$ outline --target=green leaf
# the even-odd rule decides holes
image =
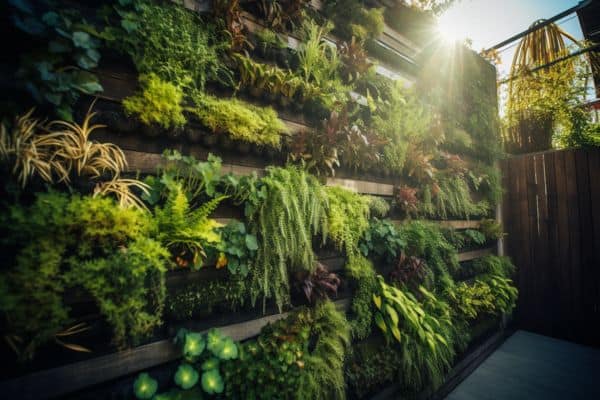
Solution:
[[[60,22],[60,17],[57,13],[53,11],[49,11],[42,16],[42,21],[48,25],[48,26],[55,27],[59,26]]]
[[[219,354],[224,344],[224,340],[220,332],[215,329],[210,329],[206,336],[207,349],[212,352],[215,356],[219,357]]]
[[[198,333],[187,333],[184,338],[183,353],[184,357],[188,359],[193,359],[201,355],[205,347],[205,342],[202,334]]]
[[[213,370],[205,371],[202,375],[202,387],[205,392],[209,394],[222,393],[224,388],[223,380],[218,370],[214,369]]]
[[[103,90],[102,86],[99,84],[97,76],[91,73],[84,71],[78,71],[72,75],[74,80],[73,86],[77,89],[87,94],[93,94],[99,92]]]
[[[391,326],[391,331],[393,335],[399,343],[401,340],[401,334],[397,326]]]
[[[149,374],[144,372],[138,375],[137,379],[134,381],[133,385],[134,393],[137,399],[143,400],[147,399],[151,399],[157,391],[158,383],[155,379],[152,378]]]
[[[255,251],[259,248],[258,247],[256,236],[250,234],[246,234],[245,239],[246,246],[249,250],[254,251]]]
[[[73,32],[72,37],[73,44],[77,47],[82,48],[86,48],[90,47],[91,43],[91,38],[89,34],[85,32],[79,31],[75,31],[77,32]]]
[[[374,294],[373,295],[373,300],[375,304],[378,309],[381,309],[381,306],[382,302],[381,297]]]
[[[376,312],[375,317],[375,321],[378,327],[385,333],[387,333],[387,327],[384,320],[382,315],[380,312]]]
[[[189,389],[195,385],[198,382],[199,376],[198,372],[191,365],[187,364],[181,364],[178,368],[174,377],[175,383],[183,389]]]
[[[132,20],[126,19],[122,19],[121,21],[121,25],[124,30],[128,32],[126,33],[131,33],[138,29],[139,26],[137,22]]]
[[[395,326],[398,324],[399,318],[397,313],[395,309],[389,305],[387,303],[386,305],[386,311],[391,320]]]
[[[238,349],[236,344],[231,338],[227,338],[222,341],[222,345],[218,355],[219,359],[225,360],[236,359],[238,355]]]

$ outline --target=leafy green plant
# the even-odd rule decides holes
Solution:
[[[423,152],[418,147],[425,143],[429,153],[439,142],[441,133],[434,123],[432,112],[414,92],[406,91],[399,82],[387,89],[386,98],[378,103],[378,106],[372,118],[372,126],[388,143],[384,146],[381,162],[384,167],[396,176],[411,175],[411,165],[406,166],[408,153],[413,164],[423,166],[424,163],[416,163],[417,156],[421,155],[421,160],[428,160],[429,154],[420,154]],[[409,151],[411,144],[413,149]]]
[[[375,273],[372,263],[360,254],[359,241],[369,227],[369,206],[371,199],[338,187],[326,187],[329,203],[328,216],[329,236],[337,248],[345,252],[347,259],[345,270],[348,277],[355,287],[351,307],[352,316],[350,322],[352,335],[356,338],[365,338],[371,332],[372,316],[370,300],[375,284]]]
[[[231,221],[225,227],[221,228],[219,232],[222,240],[216,249],[219,253],[218,259],[226,266],[231,275],[238,275],[242,278],[246,277],[252,268],[259,246],[256,236],[248,232],[244,223],[237,221]]]
[[[406,246],[406,242],[401,236],[396,226],[390,220],[373,218],[370,222],[369,227],[365,232],[359,243],[359,247],[361,252],[364,256],[372,258],[384,263],[389,264],[393,263],[400,254],[401,250]]]
[[[518,295],[518,290],[514,285],[512,280],[502,276],[492,275],[487,275],[478,279],[483,280],[490,288],[495,301],[495,309],[499,312],[508,314],[511,313],[515,306]]]
[[[377,283],[375,270],[371,261],[361,255],[356,255],[349,259],[345,267],[346,274],[354,288],[350,310],[350,316],[349,321],[353,339],[364,339],[370,335],[372,330],[373,317],[372,296],[376,290]]]
[[[493,241],[503,238],[506,234],[504,233],[502,225],[497,221],[493,219],[482,219],[479,224],[479,231],[485,236],[486,240]]]
[[[325,37],[331,29],[331,25],[320,26],[313,20],[307,19],[304,20],[300,29],[300,35],[302,42],[297,50],[297,54],[299,62],[298,71],[306,82],[311,82],[321,89],[320,97],[324,104],[330,107],[336,103],[346,99],[349,88],[343,84],[340,76],[341,62],[337,49],[325,41]]]
[[[247,302],[250,296],[248,290],[246,280],[235,276],[228,276],[222,279],[190,283],[179,289],[174,293],[168,293],[165,309],[166,318],[170,318],[179,321],[194,319],[199,318],[216,310],[221,310],[236,311]]]
[[[221,180],[221,159],[209,153],[206,161],[199,161],[193,156],[183,155],[175,150],[165,150],[162,156],[165,162],[160,167],[157,176],[151,176],[146,177],[145,181],[149,186],[148,193],[142,197],[146,202],[153,206],[162,203],[176,186],[180,185],[193,209],[201,204],[207,199],[213,199],[222,196],[219,187]]]
[[[399,234],[406,245],[404,251],[407,254],[424,259],[433,273],[434,282],[435,288],[442,289],[453,285],[453,281],[450,274],[456,272],[459,268],[457,253],[456,249],[449,243],[445,237],[441,228],[437,224],[417,220],[413,220],[404,224],[399,227]]]
[[[490,287],[486,283],[476,280],[472,283],[461,282],[444,294],[449,303],[452,307],[453,312],[460,318],[467,320],[475,320],[481,315],[495,313],[495,300]]]
[[[360,399],[367,398],[369,394],[378,392],[383,387],[385,387],[395,382],[401,381],[398,375],[401,375],[401,353],[397,346],[391,345],[382,341],[383,338],[374,338],[367,341],[359,342],[352,345],[352,352],[348,354],[345,371],[346,379],[348,387],[348,392]]]
[[[472,261],[470,267],[466,267],[471,274],[489,274],[501,276],[507,278],[514,274],[515,268],[509,257],[492,255],[487,255]]]
[[[481,245],[485,244],[486,240],[486,236],[481,232],[477,230],[471,229],[466,229],[463,233],[466,239],[467,239],[467,243],[472,243],[476,245]]]
[[[174,375],[174,382],[181,389],[172,389],[167,392],[156,395],[155,399],[164,398],[176,398],[180,395],[190,394],[196,398],[202,398],[204,393],[210,395],[223,393],[224,389],[223,370],[222,363],[237,359],[239,354],[239,345],[230,338],[222,335],[218,330],[212,329],[205,333],[197,333],[188,331],[184,329],[180,329],[175,338],[175,342],[179,347],[184,360],[179,366]],[[156,382],[146,373],[141,373],[134,383],[134,393],[137,399],[144,399],[151,398],[150,392],[156,392]],[[201,390],[196,386],[200,380]]]
[[[156,392],[158,387],[158,383],[155,379],[151,378],[149,374],[145,373],[140,373],[134,382],[134,394],[137,399],[144,400],[151,399]]]
[[[277,113],[271,107],[258,107],[237,99],[219,99],[204,94],[198,102],[198,107],[190,110],[195,115],[199,118],[201,122],[215,133],[227,133],[232,139],[278,148],[282,137],[287,129],[283,122],[277,117]]]
[[[205,250],[206,245],[214,245],[220,241],[220,237],[216,229],[220,226],[215,220],[208,217],[224,197],[219,197],[205,203],[194,211],[190,208],[188,199],[180,183],[174,183],[170,188],[165,204],[161,207],[155,207],[154,212],[157,229],[157,239],[170,250],[178,267],[184,267],[201,268],[206,255]]]
[[[467,218],[487,215],[489,211],[489,205],[486,201],[474,202],[471,196],[471,190],[467,182],[461,176],[455,175],[454,176],[442,177],[438,179],[437,185],[434,196],[432,187],[425,187],[423,191],[423,199],[420,208],[420,212],[424,215],[433,218],[440,218],[445,219],[449,217]]]
[[[350,330],[343,313],[337,310],[333,302],[327,301],[317,306],[314,310],[307,311],[308,319],[303,323],[307,323],[311,326],[310,339],[315,341],[314,349],[309,347],[305,360],[305,369],[300,378],[299,386],[295,397],[299,399],[345,399],[345,384],[343,372],[343,365],[346,352],[350,344]]]
[[[384,198],[373,196],[366,196],[369,200],[369,211],[371,216],[378,218],[385,218],[388,214],[390,210],[390,204]]]
[[[324,9],[325,14],[335,22],[335,31],[340,34],[343,38],[349,39],[355,37],[360,40],[373,39],[377,37],[383,32],[384,24],[383,9],[375,8],[366,8],[362,1],[356,0],[337,0],[327,2]]]
[[[155,74],[163,81],[182,89],[185,94],[193,97],[204,90],[207,80],[227,83],[231,81],[231,73],[219,57],[229,48],[228,40],[219,34],[215,26],[202,18],[198,14],[185,9],[182,5],[168,2],[156,2],[148,0],[123,1],[115,8],[120,23],[111,28],[108,44],[130,55],[140,74]]]
[[[67,326],[73,322],[62,294],[74,287],[83,287],[96,302],[101,313],[113,327],[113,340],[119,348],[138,343],[160,325],[165,293],[164,274],[168,251],[152,238],[153,222],[147,213],[136,209],[121,209],[110,198],[73,196],[51,192],[37,194],[34,202],[30,207],[13,206],[2,213],[2,249],[7,256],[6,267],[0,278],[0,307],[7,319],[6,338],[23,360],[32,358],[36,349],[51,340]]]
[[[224,362],[225,390],[226,398],[242,398],[269,399],[277,397],[286,398],[294,398],[301,376],[304,372],[307,349],[305,345],[310,336],[310,326],[294,320],[296,314],[285,319],[277,321],[264,327],[257,339],[248,341],[240,345],[240,358],[235,362]]]
[[[157,124],[166,129],[181,127],[187,122],[183,112],[182,102],[184,97],[182,89],[168,82],[162,80],[153,73],[145,75],[141,75],[139,79],[142,87],[141,92],[134,95],[123,100],[123,105],[127,114],[136,114],[145,125]]]
[[[268,325],[263,329],[257,339],[249,341],[241,345],[239,361],[224,364],[226,383],[225,393],[227,398],[238,398],[243,397],[259,399],[284,398],[293,399],[345,399],[343,367],[344,357],[349,345],[349,328],[343,314],[336,310],[334,303],[325,301],[310,309],[302,309],[291,314],[287,318]]]
[[[103,90],[96,75],[91,71],[97,66],[100,59],[100,41],[94,27],[87,22],[78,12],[72,9],[59,9],[50,1],[31,2],[27,0],[13,0],[9,2],[11,6],[11,19],[16,28],[31,37],[33,45],[21,58],[20,65],[17,75],[36,102],[40,104],[49,104],[54,107],[53,111],[59,118],[70,121],[73,119],[72,108],[82,93],[88,95],[93,95]]]
[[[251,282],[251,294],[253,303],[260,294],[263,298],[263,307],[267,298],[274,298],[279,308],[289,301],[289,293],[288,270],[313,272],[316,267],[315,255],[312,249],[312,238],[320,233],[325,237],[327,233],[327,195],[320,183],[312,176],[294,167],[279,168],[269,167],[266,175],[260,179],[249,177],[236,182],[230,189],[238,203],[245,203],[245,213],[251,232],[257,236],[259,245]]]
[[[412,293],[387,285],[379,275],[379,294],[373,297],[377,311],[375,315],[375,322],[389,340],[400,345],[402,349],[402,384],[414,391],[418,390],[427,384],[431,384],[435,387],[442,382],[446,370],[450,367],[455,352],[454,347],[456,339],[448,305],[422,287],[419,288],[419,293],[423,299],[420,303]]]
[[[358,244],[359,240],[367,229],[369,225],[369,199],[365,197],[340,187],[327,187],[325,190],[327,194],[329,207],[328,210],[328,218],[329,236],[337,248],[344,251],[349,258],[358,253]]]

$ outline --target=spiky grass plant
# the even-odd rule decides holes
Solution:
[[[52,183],[56,175],[59,181],[68,180],[69,171],[65,168],[60,157],[55,157],[56,148],[66,141],[66,136],[64,132],[55,132],[44,135],[39,133],[45,130],[45,123],[32,117],[34,110],[33,108],[24,115],[17,117],[10,133],[5,124],[1,124],[0,137],[0,155],[5,163],[13,163],[12,172],[16,177],[21,186],[25,187],[30,178],[37,175],[47,182]]]
[[[59,120],[46,122],[32,117],[34,109],[16,118],[10,133],[5,125],[1,124],[0,135],[0,159],[13,167],[10,169],[23,189],[33,177],[38,177],[49,184],[60,183],[70,184],[72,176],[85,176],[94,179],[110,176],[109,180],[99,182],[94,189],[94,195],[114,194],[121,207],[133,206],[139,208],[145,208],[144,203],[130,190],[135,187],[143,193],[147,192],[149,186],[137,180],[120,178],[121,173],[127,168],[126,156],[119,147],[111,143],[100,143],[90,139],[90,135],[96,130],[105,126],[91,123],[96,113],[91,111],[94,104],[93,102],[81,124]]]

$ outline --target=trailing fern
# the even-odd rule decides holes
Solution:
[[[233,188],[237,201],[245,203],[245,211],[250,228],[259,240],[256,262],[252,275],[250,291],[253,304],[262,295],[264,308],[268,298],[273,298],[279,309],[289,302],[289,271],[302,271],[313,272],[316,266],[316,259],[312,247],[312,237],[322,234],[324,241],[328,231],[327,210],[327,194],[316,178],[295,167],[278,168],[270,167],[262,179],[244,178]]]

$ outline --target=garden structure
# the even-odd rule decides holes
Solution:
[[[3,5],[3,36],[10,39],[2,56],[2,92],[0,244],[1,393],[7,398],[140,399],[246,399],[441,398],[503,341],[519,294],[512,277],[523,278],[500,246],[504,233],[496,214],[515,215],[508,228],[537,226],[520,191],[508,192],[501,209],[502,187],[518,181],[522,188],[540,174],[521,176],[501,155],[494,66],[471,50],[432,39],[429,13],[393,1],[225,0],[117,0],[94,2],[10,0]],[[590,182],[599,158],[576,153],[577,176]],[[518,268],[534,255],[520,256],[516,233],[507,243]],[[556,170],[554,185],[573,184]],[[549,198],[540,213],[561,208]],[[518,208],[506,207],[506,197],[523,202]],[[552,167],[535,161],[525,171]],[[593,212],[582,196],[580,212]],[[542,237],[533,248],[544,253]],[[525,293],[524,304],[535,295]]]

